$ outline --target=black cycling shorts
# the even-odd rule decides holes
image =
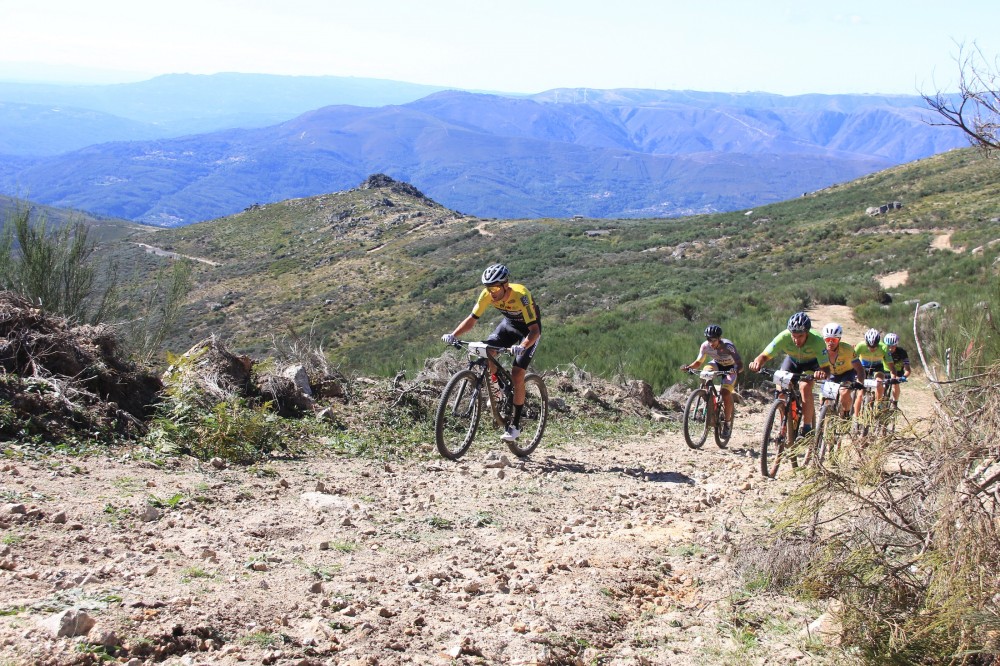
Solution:
[[[819,363],[815,358],[805,362],[797,362],[790,356],[786,356],[780,368],[781,370],[790,372],[794,374],[799,374],[810,371],[815,371],[820,369]],[[808,377],[803,379],[808,381]]]
[[[521,343],[528,334],[517,327],[509,320],[504,318],[489,337],[483,341],[489,345],[508,348]],[[517,368],[527,369],[540,343],[540,336],[534,345],[515,357],[513,364]]]

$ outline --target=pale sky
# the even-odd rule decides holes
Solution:
[[[661,0],[341,0],[0,0],[0,80],[35,79],[90,82],[134,81],[160,74],[229,72],[370,77],[465,89],[533,93],[559,87],[683,89],[719,92],[763,91],[787,95],[810,93],[913,93],[956,89],[958,44],[976,45],[993,60],[1000,52],[1000,0],[707,0],[703,2]],[[113,78],[89,70],[112,70]]]

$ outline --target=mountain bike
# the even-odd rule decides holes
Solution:
[[[843,415],[840,408],[841,393],[844,389],[852,392],[850,403],[853,409],[854,399],[853,390],[863,390],[864,385],[855,381],[845,382],[839,382],[832,380],[827,380],[822,383],[820,394],[820,405],[817,419],[814,460],[817,465],[821,465],[826,455],[833,452],[838,448],[843,437],[849,434],[851,427],[850,413]]]
[[[683,418],[683,429],[686,442],[689,447],[699,449],[704,445],[709,429],[713,429],[716,445],[724,449],[728,444],[732,431],[724,436],[725,414],[721,395],[714,382],[715,378],[725,376],[729,371],[718,371],[707,368],[701,371],[687,369],[688,374],[699,375],[702,385],[691,393],[686,403]]]
[[[860,410],[858,416],[858,432],[863,436],[870,434],[877,436],[892,435],[895,431],[899,412],[897,403],[884,395],[880,402],[876,397],[876,390],[879,384],[883,385],[884,389],[887,393],[892,385],[906,382],[906,377],[893,377],[886,379],[878,379],[874,378],[866,379],[864,383],[864,393]]]
[[[510,370],[501,364],[498,356],[511,354],[508,349],[479,342],[466,342],[459,340],[453,345],[458,348],[467,347],[469,355],[468,367],[454,374],[446,384],[436,412],[435,431],[437,449],[446,459],[457,460],[466,453],[476,436],[482,412],[488,403],[495,426],[503,430],[511,423],[514,393]],[[544,432],[548,413],[547,389],[540,375],[530,373],[525,376],[525,401],[521,414],[520,429],[522,434],[517,441],[507,442],[509,450],[519,457],[525,457],[537,448]],[[493,360],[495,373],[490,373],[489,360]]]
[[[793,466],[797,466],[798,462],[794,455],[794,446],[803,411],[803,400],[798,384],[803,375],[781,370],[772,371],[763,368],[759,373],[771,377],[776,385],[774,400],[765,418],[760,457],[760,470],[765,477],[774,478],[784,455],[790,455]]]

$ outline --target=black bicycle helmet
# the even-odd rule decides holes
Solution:
[[[788,319],[787,328],[790,332],[807,332],[811,330],[811,320],[805,312],[796,312]]]
[[[877,346],[881,339],[881,335],[878,329],[872,328],[865,333],[865,341],[868,346],[873,347]]]
[[[713,324],[706,327],[704,334],[706,339],[721,338],[722,334],[722,329],[719,325]]]
[[[509,277],[509,271],[505,265],[499,263],[491,265],[484,270],[481,280],[484,285],[488,285],[502,283],[508,281]]]

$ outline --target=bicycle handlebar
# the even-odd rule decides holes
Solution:
[[[717,370],[713,371],[705,370],[699,370],[688,368],[686,371],[688,374],[701,376],[702,374],[709,375],[715,377],[728,375],[730,371],[724,370]]]
[[[457,340],[449,345],[459,349],[463,347],[471,347],[475,345],[482,349],[490,351],[494,351],[511,355],[510,348],[491,345],[481,342],[471,342],[455,339]]]

